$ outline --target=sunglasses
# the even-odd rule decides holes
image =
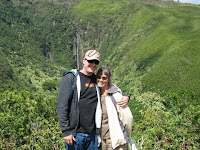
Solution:
[[[89,62],[87,63],[93,63],[97,65],[99,64],[99,61],[97,60],[89,60],[85,59]]]
[[[108,78],[104,76],[105,77],[98,76],[97,79],[101,80],[99,79],[105,80],[109,79]]]

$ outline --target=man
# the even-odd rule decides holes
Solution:
[[[77,72],[75,71],[71,71],[66,73],[60,83],[58,98],[57,107],[57,111],[61,129],[63,133],[64,137],[65,145],[67,150],[75,150],[79,149],[84,150],[98,150],[98,143],[96,134],[98,134],[100,129],[101,123],[101,117],[100,94],[99,90],[96,84],[96,77],[94,73],[98,66],[100,59],[100,54],[95,50],[90,50],[85,53],[83,60],[83,68]],[[121,102],[121,106],[126,105],[129,98],[125,97]]]

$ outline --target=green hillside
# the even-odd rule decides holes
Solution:
[[[105,65],[111,68],[113,75],[113,82],[125,92],[131,96],[129,104],[134,117],[133,131],[132,136],[136,143],[138,149],[198,149],[200,141],[200,134],[199,130],[200,124],[200,93],[199,95],[200,87],[199,69],[200,63],[200,6],[187,4],[176,3],[171,1],[151,0],[40,0],[21,0],[12,1],[0,0],[0,89],[1,93],[0,98],[0,113],[1,117],[0,122],[2,129],[0,132],[0,149],[6,149],[10,148],[29,149],[63,149],[62,135],[59,129],[56,113],[56,102],[59,82],[63,71],[76,68],[76,49],[77,35],[80,35],[80,57],[82,58],[84,52],[89,49],[96,49],[100,51],[101,55],[101,61],[100,66]]]
[[[138,5],[134,3],[121,1],[120,2],[108,1],[85,1],[80,3],[75,7],[84,15],[85,22],[90,22],[90,27],[88,24],[87,32],[90,32],[85,41],[87,42],[90,35],[96,45],[95,46],[99,48],[103,55],[102,64],[107,63],[116,73],[117,78],[119,78],[123,81],[119,72],[124,72],[123,77],[131,75],[130,69],[134,70],[142,75],[142,83],[146,91],[161,92],[169,91],[172,92],[178,92],[182,90],[198,93],[200,89],[198,85],[200,81],[198,77],[199,71],[198,67],[200,62],[199,61],[200,54],[199,50],[200,30],[199,24],[200,22],[199,11],[199,6],[187,5],[176,5],[168,7],[164,6],[151,5],[146,3]],[[96,33],[95,38],[92,34],[94,29]],[[96,26],[102,26],[102,28],[96,28]],[[103,7],[98,7],[98,5],[103,5]],[[129,70],[130,71],[123,70],[122,68]],[[88,29],[91,28],[92,32]],[[98,18],[95,20],[91,19]]]

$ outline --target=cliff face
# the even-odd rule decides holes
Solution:
[[[108,65],[112,70],[114,75],[113,79],[116,83],[120,83],[121,87],[126,90],[136,84],[134,80],[129,82],[128,80],[137,76],[140,81],[143,90],[156,92],[177,91],[186,90],[190,92],[195,92],[199,91],[199,82],[198,78],[199,70],[199,38],[200,32],[199,25],[199,6],[179,4],[173,2],[153,1],[88,1],[75,1],[1,1],[1,45],[1,52],[7,57],[4,57],[8,62],[15,75],[19,72],[14,70],[24,70],[18,68],[30,66],[31,70],[38,69],[47,73],[51,72],[47,68],[52,67],[59,74],[64,70],[76,68],[76,58],[80,59],[80,64],[84,53],[87,49],[98,49],[101,53],[101,65]],[[76,57],[77,46],[80,56]],[[61,66],[65,68],[58,69],[57,66]]]
[[[1,59],[2,63],[1,65],[4,70],[9,67],[13,75],[12,76],[10,72],[8,76],[1,76],[1,85],[4,90],[9,88],[13,89],[17,88],[22,89],[26,87],[33,89],[40,89],[44,79],[52,78],[53,75],[56,78],[60,77],[63,71],[67,69],[74,68],[75,64],[75,58],[73,50],[75,46],[74,41],[75,37],[75,33],[73,30],[73,25],[67,12],[69,7],[63,4],[57,2],[49,1],[4,1],[4,0],[0,2],[0,11],[1,15],[0,22],[0,28],[1,32],[0,37],[1,41],[0,50],[2,54]]]

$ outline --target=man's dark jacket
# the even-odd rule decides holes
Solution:
[[[57,112],[61,130],[63,133],[64,137],[72,134],[73,135],[75,136],[76,135],[76,131],[79,123],[79,113],[78,100],[78,96],[76,82],[76,75],[70,72],[66,72],[68,73],[65,73],[60,83],[59,90],[57,105]],[[70,123],[69,121],[70,119]]]

